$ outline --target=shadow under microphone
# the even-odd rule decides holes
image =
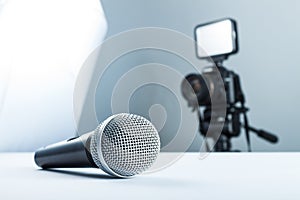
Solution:
[[[68,140],[47,146],[36,151],[34,157],[35,163],[44,169],[55,168],[67,168],[90,167],[99,168],[110,175],[123,178],[133,176],[141,173],[151,167],[158,155],[160,150],[160,139],[157,131],[151,122],[140,116],[132,114],[121,113],[108,118],[99,125],[94,131],[85,134],[79,137],[72,138]]]

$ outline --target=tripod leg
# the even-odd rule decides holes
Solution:
[[[221,135],[217,141],[215,145],[215,152],[230,152],[231,150],[231,143],[229,138],[223,135]]]

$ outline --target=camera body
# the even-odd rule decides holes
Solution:
[[[224,123],[222,134],[224,134],[228,137],[234,137],[239,136],[241,128],[240,121],[240,113],[244,110],[242,107],[245,101],[240,82],[239,76],[234,72],[229,70],[224,67],[219,65],[220,66],[212,66],[204,68],[201,74],[189,74],[181,85],[183,97],[188,101],[188,106],[193,108],[194,111],[200,108],[203,112],[203,116],[200,115],[200,119],[202,123],[200,123],[200,131],[203,136],[207,136],[208,126],[211,125],[216,126],[219,124]],[[222,119],[218,111],[224,107],[224,103],[221,99],[226,99],[226,117]],[[214,99],[214,110],[212,113],[211,99]]]
[[[208,67],[204,69],[201,76],[205,79],[209,87],[208,89],[212,97],[216,99],[216,107],[212,113],[210,95],[207,96],[207,100],[203,101],[199,106],[204,108],[203,113],[202,125],[199,126],[201,134],[205,136],[206,132],[207,134],[209,124],[217,123],[224,122],[222,133],[223,134],[230,138],[239,136],[241,131],[241,124],[240,120],[241,116],[241,112],[244,110],[243,106],[245,101],[243,93],[241,87],[239,75],[234,72],[229,70],[222,66],[218,66],[216,67]],[[219,119],[218,108],[218,99],[222,99],[221,96],[225,96],[227,105],[226,110],[226,115],[224,119]],[[219,76],[217,76],[217,73],[220,73],[222,79],[220,80]],[[219,106],[223,105],[221,101]],[[222,84],[225,87],[221,87]]]

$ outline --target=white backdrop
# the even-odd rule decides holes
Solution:
[[[240,74],[243,88],[246,95],[247,104],[250,108],[250,123],[259,128],[263,128],[277,134],[281,141],[276,145],[270,144],[252,135],[253,150],[260,151],[300,151],[300,139],[298,117],[300,110],[299,105],[300,91],[299,87],[300,83],[300,69],[298,65],[297,58],[300,51],[300,25],[298,21],[300,17],[300,2],[292,0],[283,1],[261,0],[242,1],[234,0],[217,0],[213,1],[205,0],[154,0],[150,1],[130,0],[125,1],[109,0],[103,0],[103,4],[109,26],[107,37],[129,29],[148,26],[161,27],[177,30],[193,38],[193,29],[198,24],[225,17],[231,17],[237,20],[240,46],[240,52],[224,63],[228,68],[233,70]],[[182,69],[185,66],[183,62],[171,56],[160,56],[158,61],[151,58],[152,54],[138,53],[123,59],[122,68],[145,62],[156,61]],[[234,146],[238,149],[246,150],[246,144],[244,134],[240,138],[234,139]],[[191,149],[196,151],[202,139],[198,136]],[[99,109],[99,116],[106,115],[108,111]],[[195,121],[196,114],[191,114],[191,126]],[[171,116],[169,127],[174,126],[175,122]],[[173,135],[172,130],[164,134]],[[166,95],[163,99],[168,100],[170,96]],[[114,84],[108,81],[106,85]],[[99,90],[99,94],[104,91]]]
[[[78,69],[91,50],[101,42],[106,29],[106,23],[100,6],[96,0],[30,0],[26,1],[18,0],[1,0],[0,5],[0,71],[0,110],[0,151],[31,151],[41,146],[64,139],[75,134],[72,106],[73,106],[72,92]],[[231,17],[237,20],[240,46],[240,53],[229,58],[225,65],[239,73],[247,99],[247,105],[251,107],[250,116],[250,122],[255,126],[267,129],[277,134],[281,140],[278,145],[272,145],[252,135],[253,150],[258,151],[300,151],[300,134],[298,134],[298,120],[300,91],[299,90],[300,80],[299,76],[300,70],[296,59],[300,51],[299,38],[300,24],[298,23],[300,2],[292,0],[283,1],[261,0],[242,1],[234,0],[221,1],[193,0],[154,0],[150,1],[132,0],[121,1],[117,0],[102,0],[108,24],[108,37],[129,29],[152,26],[173,29],[192,37],[194,27],[198,24],[225,17]],[[121,60],[120,66],[130,69],[131,66],[152,61],[157,61],[184,71],[185,63],[173,56],[167,55],[157,55],[153,52],[138,52]],[[177,121],[176,117],[171,117],[166,125],[165,138],[171,138]],[[97,115],[100,121],[110,114],[109,110],[98,105]],[[237,149],[245,150],[246,145],[244,137],[234,139],[234,144]],[[160,92],[159,100],[164,104],[173,105],[167,93]],[[137,93],[135,102],[131,102],[133,111],[143,106]],[[202,139],[199,135],[194,142],[190,150],[197,151]],[[106,100],[104,95],[107,89],[99,88],[97,96],[99,100]],[[191,127],[197,122],[195,114],[191,113]],[[105,83],[106,87],[114,83],[109,79]],[[120,70],[116,67],[111,73],[118,74]],[[87,129],[94,129],[87,124]],[[149,88],[154,93],[158,91]],[[153,60],[154,56],[160,60]],[[143,103],[149,103],[146,99]]]
[[[65,139],[74,135],[76,130],[73,109],[73,91],[76,78],[82,64],[86,58],[95,47],[100,44],[105,35],[107,27],[102,8],[98,0],[8,0],[1,1],[0,8],[0,101],[0,151],[31,151],[45,145]]]

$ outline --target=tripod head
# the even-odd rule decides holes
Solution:
[[[182,91],[185,98],[189,101],[191,101],[188,106],[193,107],[193,111],[197,111],[199,122],[199,133],[205,137],[210,137],[216,140],[215,151],[232,151],[231,138],[239,136],[243,127],[245,133],[248,147],[248,151],[251,151],[250,138],[250,132],[256,133],[256,135],[272,143],[276,143],[278,139],[275,135],[263,130],[259,130],[250,126],[248,122],[247,113],[250,109],[245,106],[246,99],[241,86],[239,75],[233,71],[229,70],[221,64],[223,63],[219,61],[214,67],[208,67],[204,69],[202,74],[190,74],[182,83]],[[218,107],[212,112],[210,94],[211,94],[212,98],[216,98],[222,95],[226,95],[227,106],[226,109],[226,114],[225,118],[220,120],[220,116],[218,114]],[[218,134],[208,132],[208,126],[217,126],[221,124],[224,124],[221,134],[219,138],[214,137]],[[191,95],[187,95],[186,87],[191,87],[197,98],[190,99]],[[216,73],[220,73],[221,79],[217,78]],[[211,87],[200,85],[208,83]],[[223,83],[225,87],[218,87]]]

